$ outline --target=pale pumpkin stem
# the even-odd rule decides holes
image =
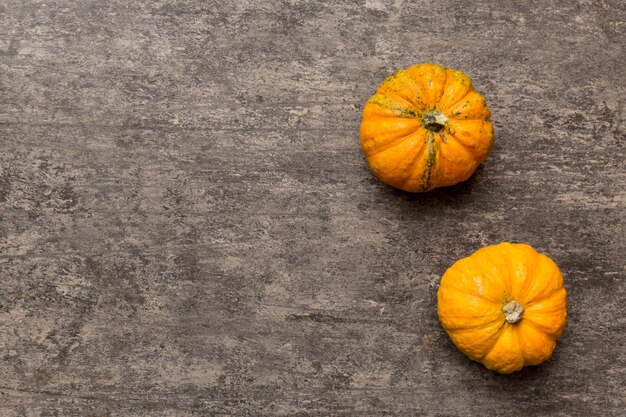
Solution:
[[[502,311],[504,315],[507,322],[511,324],[517,323],[522,319],[522,315],[525,309],[518,303],[514,299],[503,306]]]
[[[448,119],[445,115],[437,110],[432,110],[424,115],[423,120],[423,127],[431,131],[437,132],[444,128],[445,124]]]

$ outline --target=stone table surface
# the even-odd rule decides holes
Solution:
[[[621,1],[265,1],[138,1],[2,0],[0,8],[0,416],[158,417],[170,416],[623,416],[626,408],[625,237],[626,233],[625,86],[626,4]],[[389,73],[419,62],[436,62],[467,72],[492,109],[497,141],[490,157],[467,183],[423,194],[406,194],[379,183],[368,170],[359,146],[358,131],[363,104]],[[502,241],[526,242],[552,257],[562,268],[568,292],[568,326],[550,362],[507,376],[496,375],[458,352],[439,325],[436,314],[436,289],[445,268],[482,246]]]

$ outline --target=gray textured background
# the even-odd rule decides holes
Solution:
[[[624,89],[626,7],[622,1],[391,1],[132,1],[2,0],[0,8],[0,416],[133,416],[620,416],[626,406],[625,238],[626,192]],[[489,159],[466,184],[412,196],[383,186],[369,173],[358,145],[361,106],[387,74],[418,62],[438,62],[466,72],[492,108],[497,142]],[[451,263],[482,246],[503,241],[527,241],[561,265],[569,295],[568,326],[550,362],[509,376],[498,376],[464,357],[449,341],[437,322],[435,293],[439,277]]]

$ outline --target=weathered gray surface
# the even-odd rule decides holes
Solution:
[[[619,416],[626,406],[625,255],[626,183],[624,157],[624,54],[626,7],[622,1],[549,2],[455,1],[276,2],[2,0],[0,7],[0,416],[509,416]],[[367,169],[357,141],[361,107],[385,76],[400,68],[428,60],[466,71],[492,107],[497,141],[491,157],[468,183],[422,195],[407,195],[378,183]],[[569,324],[551,362],[510,376],[497,376],[465,358],[448,340],[436,319],[436,284],[445,267],[482,246],[506,240],[527,242],[553,257],[563,270],[569,295]]]

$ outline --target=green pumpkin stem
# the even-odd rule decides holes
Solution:
[[[432,110],[424,115],[423,120],[423,127],[433,132],[438,132],[444,128],[446,123],[448,119],[445,115],[437,110]]]

